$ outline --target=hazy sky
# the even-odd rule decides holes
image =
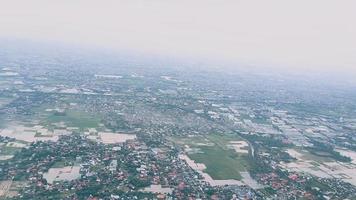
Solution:
[[[238,0],[144,0],[140,1],[132,0],[123,1],[91,0],[0,0],[0,37],[15,38],[24,38],[65,42],[70,43],[101,46],[157,54],[195,58],[211,58],[219,60],[227,60],[263,66],[276,66],[295,69],[314,70],[333,70],[356,73],[356,0],[297,0],[293,1],[283,0],[242,1]]]

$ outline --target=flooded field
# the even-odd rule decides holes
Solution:
[[[159,193],[162,194],[171,194],[173,190],[171,188],[167,188],[163,187],[160,185],[150,185],[150,187],[147,187],[142,190],[145,192]]]
[[[232,148],[238,153],[243,153],[248,154],[249,145],[248,144],[246,141],[230,141],[228,146]]]
[[[52,184],[57,181],[69,181],[74,180],[78,178],[80,178],[80,167],[78,166],[65,166],[67,167],[57,168],[50,168],[48,172],[43,175],[43,176],[47,181],[48,182]]]
[[[19,125],[13,125],[15,126],[10,126],[4,129],[0,130],[0,135],[4,137],[9,137],[21,141],[30,142],[28,143],[39,141],[57,141],[58,139],[58,135],[54,135],[54,133],[45,128],[41,126],[25,127],[27,126]]]
[[[1,181],[0,186],[0,197],[5,196],[9,190],[11,186],[12,182],[13,181]]]
[[[21,188],[25,187],[27,183],[24,181],[17,181],[7,180],[5,181],[0,181],[0,199],[7,198],[12,198],[17,196],[19,192],[18,192]]]
[[[243,177],[242,182],[250,187],[254,189],[260,189],[264,187],[264,186],[256,182],[258,181],[255,180],[251,177],[249,172],[240,172],[240,173],[242,176]]]
[[[98,134],[99,140],[105,144],[110,144],[123,143],[127,141],[128,140],[134,140],[136,137],[136,135],[132,134],[117,133],[105,132],[99,132]]]
[[[320,159],[307,159],[308,157],[304,151],[298,151],[294,149],[288,149],[287,151],[292,157],[296,158],[296,161],[288,163],[281,163],[280,166],[291,171],[301,172],[308,173],[315,176],[323,178],[337,178],[356,186],[356,171],[355,156],[354,152],[348,151],[343,152],[343,150],[338,150],[344,153],[349,155],[352,159],[352,163],[345,163],[334,161],[323,161]]]

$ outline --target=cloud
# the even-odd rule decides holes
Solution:
[[[94,45],[112,48],[128,49],[145,53],[202,58],[210,58],[233,61],[264,66],[278,66],[282,68],[312,70],[333,70],[346,72],[351,71],[356,73],[356,22],[355,1],[349,0],[340,1],[334,0],[309,0],[289,1],[281,0],[259,1],[223,0],[219,1],[201,0],[190,1],[186,0],[175,1],[155,0],[150,1],[138,0],[117,1],[81,0],[67,0],[57,1],[35,0],[28,1],[12,0],[2,0],[0,10],[0,36],[49,40],[79,44]]]

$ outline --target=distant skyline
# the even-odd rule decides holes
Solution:
[[[255,1],[226,0],[218,1],[202,0],[190,1],[186,0],[174,1],[154,0],[150,1],[138,0],[117,1],[81,0],[65,0],[57,1],[35,0],[22,1],[18,0],[0,0],[0,38],[16,38],[56,42],[133,51],[143,53],[186,58],[208,59],[242,63],[261,67],[266,66],[294,70],[349,73],[356,74],[356,1],[350,0],[339,1],[335,0],[311,0],[288,1],[283,0]]]

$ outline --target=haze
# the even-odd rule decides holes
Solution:
[[[273,66],[285,69],[296,69],[300,70],[356,73],[356,11],[356,2],[351,0],[339,1],[311,0],[287,1],[280,0],[264,1],[199,1],[165,1],[161,0],[149,1],[102,1],[74,0],[52,1],[38,0],[26,1],[12,0],[6,1],[2,0],[0,10],[0,37],[5,38],[16,38],[49,41],[81,45],[85,45],[133,51],[150,54],[188,58],[223,60],[261,66]]]

